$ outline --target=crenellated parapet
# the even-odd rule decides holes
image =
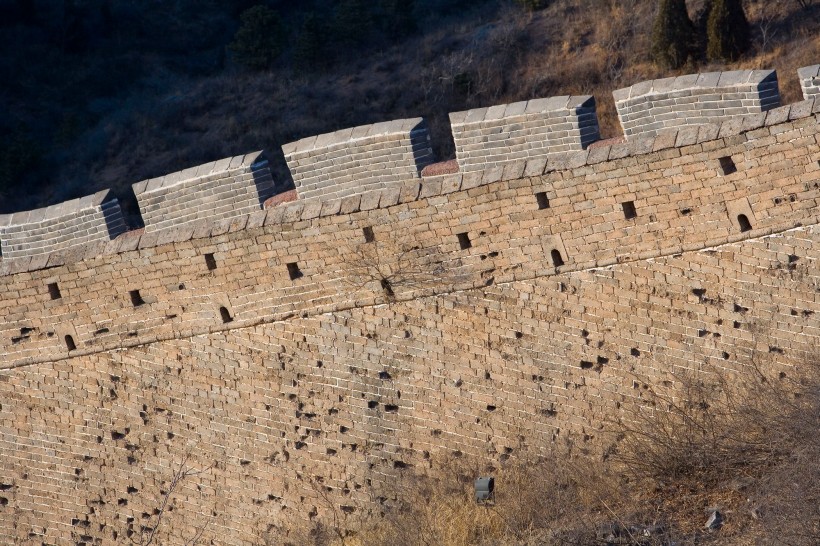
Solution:
[[[146,248],[170,242],[207,237],[284,217],[304,221],[323,217],[388,208],[408,201],[506,180],[538,176],[639,156],[671,148],[684,148],[753,131],[815,114],[818,106],[812,93],[807,101],[778,108],[777,76],[773,71],[740,71],[689,75],[640,83],[614,93],[627,140],[599,142],[599,133],[594,99],[589,96],[566,96],[537,99],[450,114],[457,160],[438,164],[421,178],[422,169],[433,162],[428,126],[420,117],[351,128],[300,140],[282,147],[296,185],[297,203],[286,204],[285,193],[265,203],[273,195],[275,186],[263,151],[224,159],[133,184],[145,230],[112,240],[125,229],[117,201],[106,192],[37,210],[0,216],[0,275],[35,270],[134,248]],[[816,82],[820,64],[800,70],[801,81]]]
[[[798,74],[803,94],[804,99],[810,99],[820,95],[820,64],[816,64],[811,66],[801,68],[798,70]]]
[[[112,240],[126,229],[118,201],[111,194],[109,190],[104,190],[91,195],[43,208],[0,216],[0,252],[4,260],[46,256],[55,251],[71,249],[91,243]]]
[[[418,178],[423,168],[434,161],[427,125],[421,117],[379,123],[340,130],[335,132],[306,138],[283,146],[283,151],[300,199],[332,199],[358,194],[412,178]]]
[[[225,220],[248,214],[261,208],[265,200],[273,194],[274,183],[263,151],[227,158],[156,178],[136,183],[133,187],[145,225],[145,231],[150,232],[182,226],[202,219]]]
[[[466,172],[496,167],[506,162],[536,158],[554,154],[581,150],[600,138],[594,98],[590,96],[558,96],[451,113],[450,118],[458,164],[461,171]]]
[[[647,392],[678,397],[682,373],[707,380],[716,372],[737,378],[752,368],[768,377],[795,380],[816,356],[820,327],[820,96],[767,111],[608,142],[573,151],[506,160],[485,169],[420,177],[414,172],[380,188],[342,196],[330,185],[321,197],[279,203],[236,216],[212,214],[234,196],[217,183],[214,200],[188,207],[201,188],[156,202],[178,221],[158,230],[137,230],[68,251],[0,261],[0,536],[12,542],[119,544],[159,518],[150,516],[181,472],[190,471],[177,493],[188,497],[167,513],[154,542],[175,545],[196,540],[255,546],[265,530],[311,513],[315,522],[386,509],[404,475],[449,467],[454,459],[498,466],[519,453],[549,457],[553,446],[578,448],[598,457],[613,446],[607,425],[649,410]],[[252,155],[224,167],[263,176],[267,169]],[[187,207],[197,214],[195,222],[182,215]],[[13,216],[30,221],[37,211]]]
[[[705,73],[646,81],[612,92],[625,137],[630,139],[638,135],[654,135],[666,129],[709,124],[768,111],[780,104],[777,76],[775,70],[744,70],[736,71]]]

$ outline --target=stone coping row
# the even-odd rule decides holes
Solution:
[[[679,76],[645,81],[637,83],[629,87],[612,91],[616,103],[631,99],[635,99],[658,94],[679,91],[707,89],[712,90],[735,87],[748,84],[755,85],[771,82],[776,83],[777,75],[775,70],[741,70],[737,71],[731,71],[691,74]]]
[[[0,228],[5,227],[36,223],[60,218],[66,216],[72,216],[86,210],[99,208],[104,203],[110,199],[114,199],[111,190],[105,189],[93,194],[46,207],[32,210],[0,215]]]
[[[638,156],[674,148],[679,148],[733,137],[741,139],[732,144],[758,138],[757,130],[813,117],[815,123],[820,123],[820,96],[760,113],[715,124],[667,130],[656,136],[591,148],[582,151],[559,154],[553,157],[516,161],[482,171],[441,175],[409,180],[387,188],[334,200],[306,202],[296,201],[231,219],[218,221],[201,220],[181,227],[150,233],[139,230],[127,232],[112,240],[36,256],[0,261],[0,275],[9,275],[68,264],[99,256],[155,247],[167,244],[217,236],[228,233],[265,226],[287,224],[319,218],[390,207],[436,196],[467,190],[499,181],[538,176],[551,172],[569,170],[633,156]]]
[[[150,345],[156,343],[252,327],[286,321],[298,315],[289,308],[272,314],[243,319],[238,318],[228,323],[214,323],[206,327],[177,330],[170,333],[154,333],[133,338],[107,341],[87,347],[70,350],[68,355],[53,355],[23,358],[12,362],[0,362],[0,370],[8,370],[112,351]],[[711,240],[681,244],[662,251],[650,250],[626,256],[593,260],[587,262],[555,267],[554,275],[595,270],[636,262],[666,258],[689,252],[710,251],[745,241],[769,237],[800,230],[820,228],[820,214],[814,214],[801,221],[796,221],[785,227],[773,227],[759,228]],[[482,288],[487,285],[482,278],[453,284],[443,288],[418,288],[389,300],[380,295],[352,300],[346,304],[329,303],[320,305],[313,311],[313,316],[344,311],[352,309],[382,305],[389,301],[394,303]],[[543,276],[535,272],[525,275],[511,273],[508,278],[499,279],[494,284],[498,286],[534,279]],[[233,226],[219,226],[212,235],[216,235],[245,229],[238,224]],[[120,251],[134,250],[142,245],[129,245],[135,248],[124,248]],[[309,316],[303,311],[297,314],[303,318]],[[247,227],[252,227],[249,219]]]
[[[798,69],[798,75],[801,80],[806,79],[810,79],[820,77],[820,63],[815,65],[809,66]]]
[[[578,108],[589,108],[594,112],[595,105],[593,96],[586,95],[584,96],[560,96],[534,99],[512,103],[473,109],[448,114],[452,124],[458,125],[491,121],[499,121],[507,118],[529,114],[546,114],[554,112],[565,115],[566,111]]]
[[[247,154],[225,158],[158,177],[138,182],[132,185],[134,192],[137,197],[144,193],[151,192],[163,188],[168,188],[179,185],[191,180],[213,176],[217,177],[226,172],[238,169],[247,168],[256,169],[264,166],[268,163],[262,150]]]
[[[349,144],[370,138],[398,134],[404,135],[420,130],[426,129],[426,123],[423,117],[402,119],[343,129],[333,132],[304,138],[297,141],[282,145],[283,152],[286,157],[291,155],[329,147],[342,144]]]

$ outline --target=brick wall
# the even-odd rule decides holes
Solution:
[[[217,220],[229,219],[248,214],[261,208],[265,200],[272,195],[274,184],[263,151],[227,158],[156,178],[133,184],[146,232],[156,232],[160,230],[180,227],[202,219]]]
[[[553,154],[580,150],[600,138],[594,98],[590,96],[559,96],[475,109],[449,114],[458,164],[462,172],[467,172],[488,169],[510,161],[539,158]]]
[[[283,151],[294,181],[299,199],[304,200],[319,199],[326,200],[361,194],[368,191],[386,187],[394,183],[420,176],[421,170],[434,161],[427,127],[422,117],[361,126],[303,139],[283,146]]]
[[[744,70],[738,71],[693,74],[642,82],[613,92],[618,114],[625,136],[629,139],[636,135],[655,135],[664,129],[713,123],[717,119],[726,120],[767,111],[779,105],[779,95],[776,72],[772,70]]]
[[[806,67],[798,69],[798,74],[804,99],[809,99],[820,95],[820,64]]]
[[[47,259],[49,254],[59,249],[71,249],[92,243],[111,240],[124,231],[125,226],[118,201],[111,195],[109,190],[104,190],[95,194],[39,209],[0,216],[0,252],[4,260],[27,258]]]
[[[607,421],[631,415],[647,388],[675,391],[675,372],[743,371],[750,363],[788,376],[813,357],[820,333],[820,229],[820,100],[814,99],[715,125],[680,128],[652,138],[505,164],[500,168],[406,181],[384,189],[338,199],[301,201],[220,221],[206,219],[158,232],[132,233],[76,251],[52,252],[45,263],[28,258],[0,262],[0,544],[119,544],[155,521],[154,513],[179,465],[198,472],[181,483],[158,537],[160,543],[184,543],[202,530],[204,541],[257,546],[271,528],[293,521],[338,517],[351,525],[381,497],[388,504],[402,475],[470,455],[496,465],[509,455],[568,442],[595,453],[610,442]]]

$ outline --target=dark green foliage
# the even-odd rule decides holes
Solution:
[[[271,67],[276,59],[282,52],[285,42],[285,31],[280,17],[277,12],[264,5],[257,5],[243,12],[241,16],[241,23],[232,43],[228,46],[237,63],[252,69],[263,70]]]
[[[659,6],[653,29],[651,51],[654,61],[662,67],[675,69],[684,65],[692,53],[696,38],[694,26],[689,17],[686,8],[685,0],[661,0]]]
[[[88,18],[86,12],[71,1],[65,1],[64,18],[62,32],[62,44],[64,52],[72,54],[81,54],[85,52],[88,46],[88,33],[84,23]]]
[[[747,20],[740,0],[712,0],[709,10],[709,14],[707,22],[707,58],[712,61],[732,61],[737,59],[749,48],[749,24]]]
[[[534,11],[539,10],[545,8],[549,4],[549,0],[516,0],[516,3],[529,10]]]
[[[399,39],[410,35],[416,32],[418,28],[414,14],[415,4],[414,0],[381,0],[382,16],[382,27],[388,39]]]
[[[0,196],[6,197],[5,192],[15,187],[36,164],[40,156],[40,152],[34,141],[23,131],[17,131],[6,134],[0,141]]]
[[[295,38],[293,46],[293,61],[294,69],[298,72],[311,72],[325,68],[328,64],[329,55],[328,40],[329,30],[318,15],[314,12],[310,12],[305,17]]]
[[[363,45],[372,38],[371,34],[373,29],[373,13],[370,6],[363,0],[342,0],[337,8],[334,21],[334,33],[339,43],[343,46],[357,48]]]

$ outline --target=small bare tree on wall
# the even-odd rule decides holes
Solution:
[[[159,544],[157,534],[161,525],[168,517],[169,513],[173,508],[173,497],[178,487],[187,479],[208,472],[212,467],[197,469],[189,467],[190,451],[183,458],[165,487],[161,491],[161,496],[158,501],[158,505],[153,511],[152,521],[141,525],[139,532],[135,532],[129,523],[127,535],[131,543],[138,546],[148,546],[154,544]],[[210,522],[210,519],[197,528],[195,533],[185,542],[185,546],[193,546],[199,543]]]
[[[417,290],[439,286],[445,282],[456,282],[463,276],[456,273],[461,264],[458,259],[448,262],[438,246],[424,248],[407,238],[396,239],[386,237],[377,239],[370,228],[364,228],[364,243],[350,245],[342,249],[346,261],[345,283],[357,290],[368,288],[380,289],[388,300],[394,301],[399,291]]]

